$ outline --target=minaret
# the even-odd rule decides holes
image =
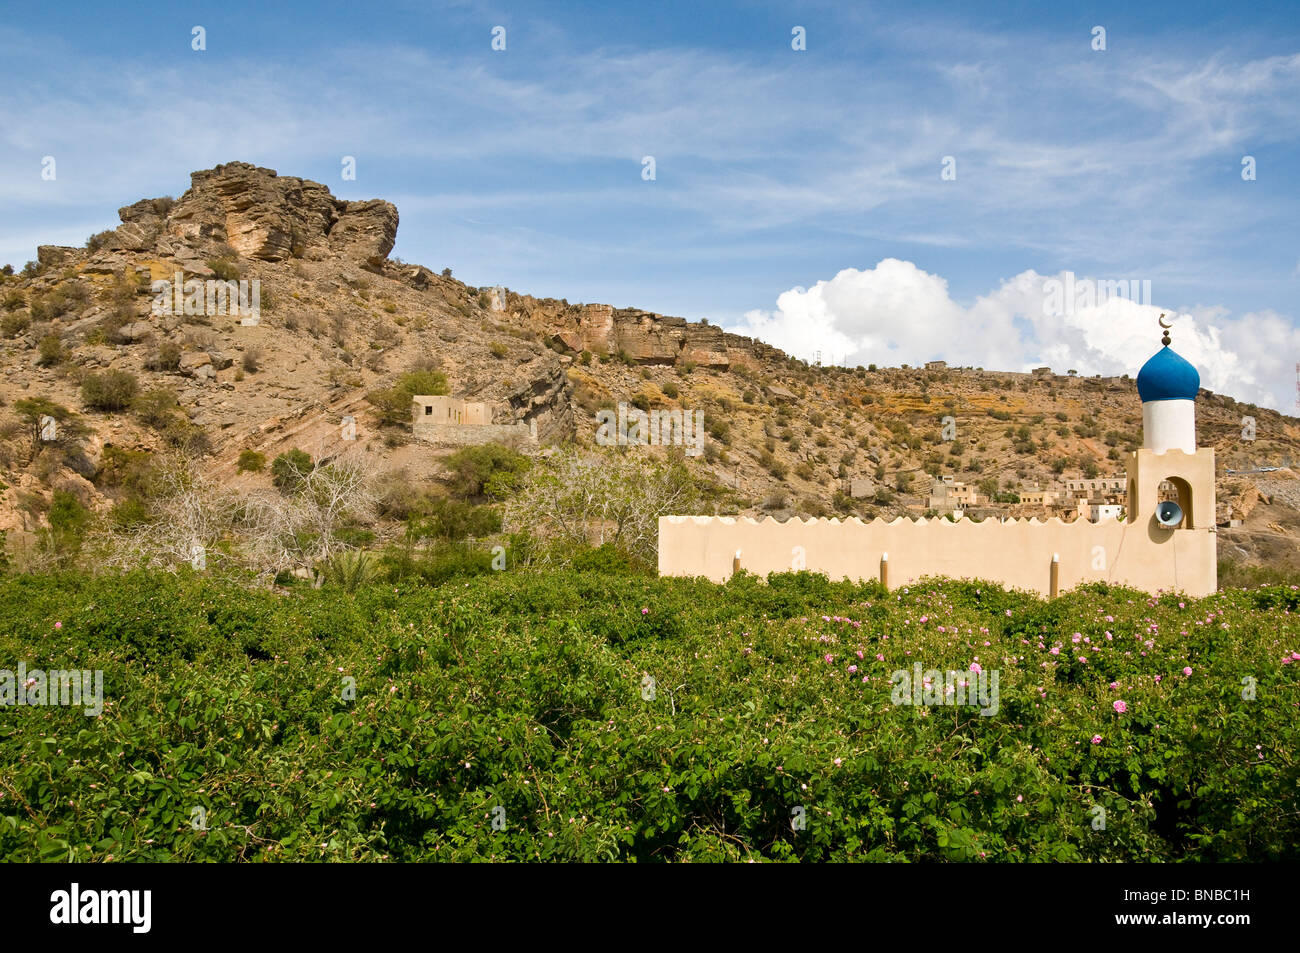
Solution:
[[[1159,323],[1163,331],[1162,348],[1142,366],[1136,381],[1143,411],[1143,447],[1132,454],[1128,467],[1129,489],[1128,522],[1160,534],[1181,530],[1213,531],[1215,522],[1214,450],[1210,448],[1197,450],[1194,406],[1201,382],[1196,368],[1172,350],[1168,324],[1161,313]],[[1176,488],[1183,519],[1175,525],[1160,522],[1155,515],[1161,485],[1167,482]]]
[[[1143,409],[1143,447],[1159,454],[1175,448],[1192,455],[1196,452],[1195,400],[1199,390],[1200,379],[1196,368],[1172,350],[1169,326],[1161,313],[1160,324],[1163,329],[1162,348],[1141,368],[1136,381]]]

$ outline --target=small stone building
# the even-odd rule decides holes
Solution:
[[[513,438],[536,443],[535,423],[518,421],[502,424],[493,424],[494,406],[483,402],[471,402],[449,396],[435,395],[415,395],[412,399],[412,434],[418,439],[439,444],[466,445],[508,441]]]
[[[418,429],[432,425],[483,425],[492,423],[492,413],[487,404],[480,402],[470,402],[447,396],[431,396],[415,395],[413,399],[413,426]]]

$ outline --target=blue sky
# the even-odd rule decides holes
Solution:
[[[238,159],[319,181],[343,198],[388,198],[402,214],[395,256],[453,272],[468,283],[706,319],[827,360],[911,362],[933,358],[1012,369],[1047,360],[1091,373],[1133,372],[1158,341],[1151,318],[1161,309],[1181,315],[1175,344],[1201,367],[1206,386],[1283,409],[1293,407],[1300,266],[1300,16],[1293,4],[1030,4],[524,3],[112,4],[94,12],[18,1],[0,26],[0,260],[22,265],[40,243],[76,243],[116,222],[116,209],[141,197],[184,192],[191,171]],[[1114,306],[1041,321],[1041,281],[1068,270],[1084,277],[1151,280],[1151,308]],[[357,180],[340,179],[342,156],[356,156]],[[39,177],[44,155],[57,158],[55,182]],[[205,27],[207,50],[191,50],[192,26]],[[806,28],[807,50],[791,50],[792,27]],[[506,51],[491,50],[491,30],[506,27]],[[1254,156],[1258,178],[1242,181],[1242,157]],[[1106,28],[1106,50],[1092,50],[1094,26]],[[642,157],[655,157],[655,181],[642,179]],[[941,179],[943,157],[955,159],[956,179]]]

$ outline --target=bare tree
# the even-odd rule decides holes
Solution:
[[[368,522],[374,518],[377,502],[370,464],[360,450],[349,450],[331,459],[318,460],[304,473],[298,487],[289,495],[271,491],[258,492],[247,499],[245,517],[249,530],[250,554],[258,568],[276,572],[291,568],[309,568],[347,547],[338,539],[338,531],[348,522]]]
[[[656,458],[633,449],[598,453],[568,453],[552,459],[549,466],[536,466],[530,470],[519,493],[506,504],[502,527],[511,533],[525,529],[559,544],[535,557],[539,562],[561,561],[570,547],[611,543],[647,561],[653,561],[657,547],[658,517],[690,511],[698,495],[689,473],[680,460]]]
[[[156,561],[192,563],[201,553],[205,566],[209,557],[223,559],[217,547],[231,532],[241,508],[241,501],[236,493],[202,473],[195,461],[181,454],[173,454],[161,458],[156,465],[157,490],[151,502],[151,518],[144,523],[123,531],[107,530],[94,539],[105,551],[105,562],[110,565],[130,566]]]
[[[291,495],[259,490],[244,496],[203,474],[196,462],[177,455],[162,459],[158,467],[158,491],[152,499],[150,520],[127,531],[106,530],[98,539],[109,565],[130,566],[154,561],[194,563],[199,552],[205,566],[213,560],[229,559],[271,576],[287,570],[310,569],[345,547],[337,534],[350,521],[366,522],[374,517],[376,502],[368,463],[362,451],[353,449],[331,459],[316,461]]]

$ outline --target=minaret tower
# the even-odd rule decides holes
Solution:
[[[1214,449],[1196,447],[1195,402],[1201,384],[1196,368],[1171,349],[1170,325],[1161,313],[1159,322],[1163,330],[1162,348],[1142,366],[1136,382],[1143,409],[1143,447],[1132,454],[1128,466],[1129,488],[1128,523],[1151,532],[1157,541],[1187,530],[1214,532],[1215,519]],[[1167,512],[1161,520],[1157,515],[1161,485],[1167,481],[1175,487],[1182,519],[1172,522]]]

